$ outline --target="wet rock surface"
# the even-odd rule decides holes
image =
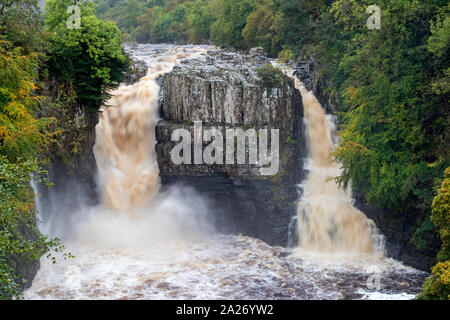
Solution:
[[[40,261],[35,259],[31,259],[27,257],[21,256],[7,256],[7,260],[9,265],[14,269],[16,277],[20,280],[24,280],[20,282],[20,287],[22,290],[31,287],[33,279],[34,279],[40,267]],[[20,223],[19,228],[21,235],[28,241],[36,241],[40,235],[38,230],[29,226],[24,223]]]
[[[336,112],[337,104],[335,97],[327,93],[327,89],[331,87],[332,84],[330,80],[320,76],[320,61],[313,56],[305,57],[307,56],[301,56],[298,60],[294,62],[291,66],[295,71],[295,75],[301,80],[305,87],[309,91],[313,91],[315,95],[327,113],[333,114]]]
[[[148,66],[146,62],[141,60],[132,59],[130,65],[130,69],[129,71],[126,75],[124,81],[127,85],[131,85],[137,83],[142,77],[146,76],[148,70]]]
[[[363,194],[354,190],[355,205],[366,214],[366,216],[375,221],[380,230],[386,237],[386,245],[387,255],[415,268],[428,272],[430,271],[432,266],[436,263],[436,255],[440,247],[440,242],[438,238],[433,238],[427,239],[429,245],[423,249],[418,248],[411,242],[415,229],[416,222],[413,214],[406,216],[403,214],[396,214],[368,204]]]

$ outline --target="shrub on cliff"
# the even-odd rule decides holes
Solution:
[[[36,102],[39,98],[34,95],[37,88],[37,77],[38,59],[36,53],[28,54],[24,54],[23,49],[18,47],[13,47],[11,43],[6,41],[0,41],[0,154],[13,161],[19,157],[27,158],[39,151],[47,145],[50,136],[46,129],[51,120],[49,119],[36,119],[34,113]]]
[[[258,69],[257,73],[259,78],[260,78],[264,87],[268,89],[273,88],[278,88],[282,87],[284,74],[283,73],[280,69],[275,67],[271,64],[266,64],[266,65]]]
[[[425,300],[450,300],[450,261],[443,262],[439,262],[432,270],[432,275],[427,279],[423,285],[423,292],[419,295],[418,299]]]
[[[433,266],[432,275],[425,282],[423,286],[423,292],[419,297],[419,299],[431,300],[431,299],[450,300],[450,167],[445,170],[445,178],[439,191],[433,202],[431,219],[436,226],[440,229],[440,234],[442,242],[442,246],[438,258],[440,261],[434,268]]]
[[[450,167],[445,170],[445,178],[439,191],[433,202],[432,208],[433,212],[431,218],[433,222],[440,230],[440,236],[442,241],[442,245],[441,250],[438,256],[439,261],[445,261],[450,260]]]
[[[283,63],[286,63],[290,61],[291,60],[295,59],[295,55],[291,49],[287,48],[286,48],[279,52],[278,56],[278,60]]]

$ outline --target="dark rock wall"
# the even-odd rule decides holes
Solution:
[[[302,81],[305,86],[309,91],[313,91],[315,95],[327,113],[334,114],[337,109],[337,103],[336,98],[330,94],[328,89],[332,87],[331,80],[320,75],[321,66],[319,61],[313,56],[306,57],[304,56],[297,60],[292,67],[293,67],[295,71],[295,75]]]
[[[399,214],[378,208],[368,204],[364,196],[360,192],[354,191],[355,206],[367,215],[366,216],[375,221],[378,227],[386,238],[386,245],[387,255],[406,264],[421,270],[429,272],[431,267],[436,263],[436,255],[440,247],[440,242],[438,238],[431,239],[427,239],[428,246],[424,248],[418,248],[410,241],[415,231],[417,222],[415,214]]]
[[[17,279],[19,279],[19,284],[22,290],[29,288],[40,267],[40,263],[39,259],[31,259],[30,257],[20,256],[16,256],[12,255],[6,257],[8,264],[14,269]],[[25,238],[30,241],[36,241],[40,235],[38,229],[22,223],[19,227],[20,232],[23,236]]]

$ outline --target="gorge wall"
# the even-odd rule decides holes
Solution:
[[[252,50],[249,55],[216,51],[210,51],[206,56],[196,60],[185,60],[162,78],[162,96],[161,111],[162,119],[156,127],[157,151],[161,179],[163,188],[178,184],[186,185],[194,188],[210,201],[211,217],[220,231],[243,234],[259,238],[273,245],[288,245],[289,222],[296,213],[296,207],[299,196],[297,184],[304,179],[303,162],[305,155],[303,112],[300,92],[295,89],[293,80],[287,76],[283,78],[282,85],[278,88],[263,88],[257,74],[257,70],[269,62],[260,50]],[[280,170],[275,176],[262,176],[257,165],[174,165],[171,160],[171,151],[177,143],[170,140],[174,130],[182,128],[193,132],[193,121],[201,121],[204,129],[215,127],[224,132],[227,128],[256,129],[279,129],[280,139]]]

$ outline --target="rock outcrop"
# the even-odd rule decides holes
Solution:
[[[307,90],[313,91],[316,97],[326,111],[333,114],[336,112],[337,104],[336,98],[326,90],[332,87],[331,80],[320,76],[320,72],[321,68],[320,62],[313,56],[306,57],[304,56],[298,59],[292,67],[295,71],[295,75],[301,80]]]
[[[132,58],[130,62],[130,65],[129,70],[125,76],[124,81],[125,84],[130,85],[137,83],[141,78],[147,75],[148,70],[148,66],[146,62],[141,60],[137,60]]]
[[[269,61],[259,50],[252,50],[249,55],[211,50],[207,55],[195,60],[185,60],[162,78],[163,96],[161,110],[163,119],[156,128],[157,152],[163,188],[176,184],[184,184],[193,187],[212,202],[211,215],[220,231],[243,234],[259,238],[273,245],[286,245],[288,240],[288,227],[292,217],[296,214],[296,205],[299,197],[297,185],[303,178],[303,160],[305,153],[303,118],[303,109],[300,92],[294,88],[293,80],[287,76],[283,78],[282,85],[278,88],[263,88],[257,74],[257,70]],[[213,127],[218,129],[225,137],[227,129],[257,130],[267,129],[270,137],[270,129],[279,129],[279,143],[280,167],[277,175],[265,176],[261,174],[261,164],[250,165],[247,157],[246,165],[216,164],[187,164],[175,165],[171,160],[171,152],[177,143],[170,140],[175,129],[185,129],[192,133],[194,121],[202,121],[203,131]]]

